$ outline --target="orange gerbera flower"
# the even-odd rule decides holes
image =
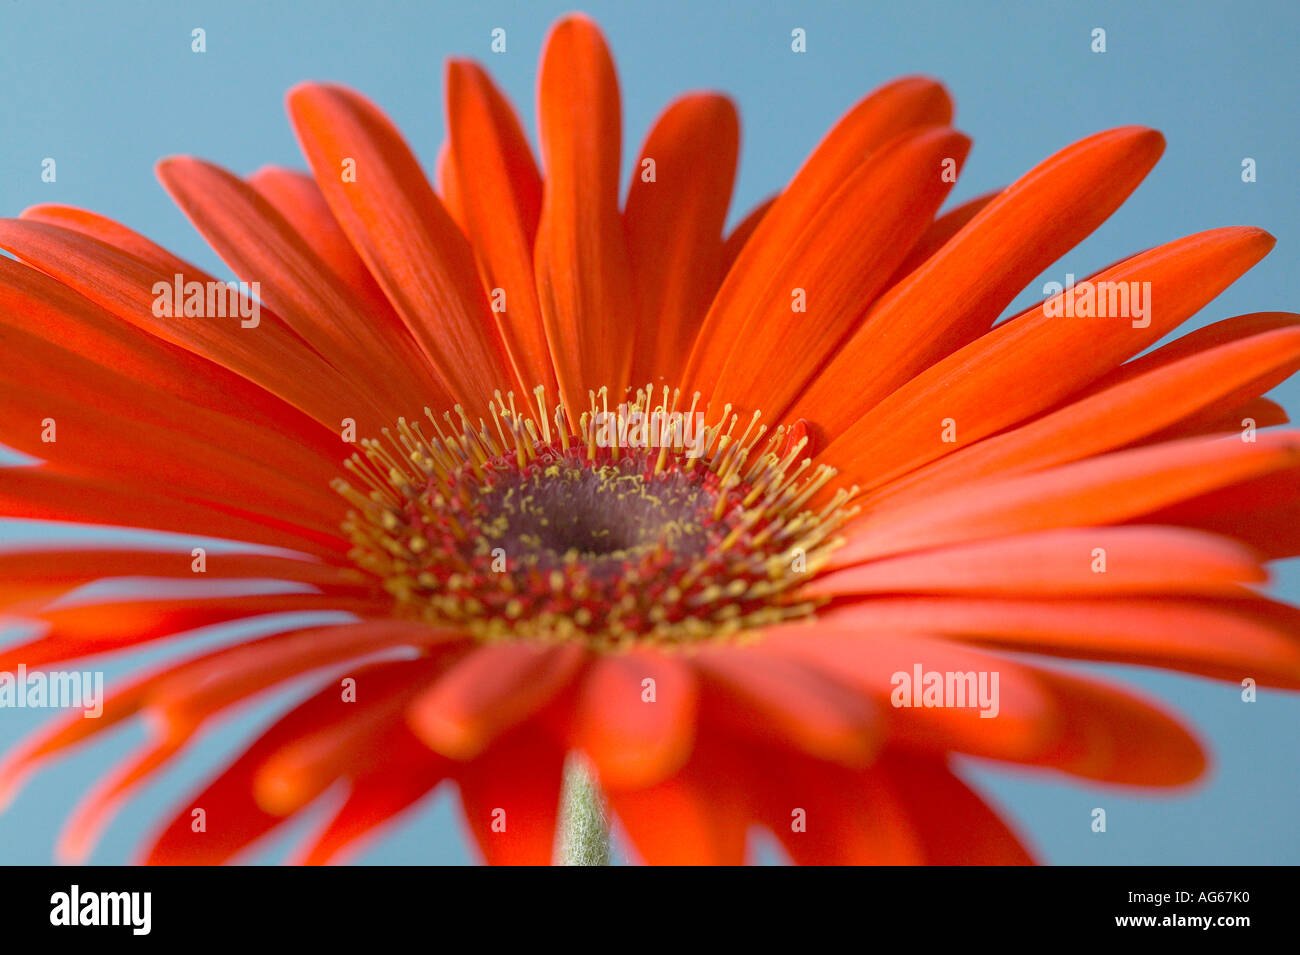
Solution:
[[[327,861],[449,779],[489,862],[549,862],[568,761],[579,753],[605,804],[644,861],[740,863],[751,826],[771,830],[796,862],[1025,862],[1029,853],[949,765],[958,753],[1133,786],[1176,787],[1204,771],[1202,750],[1178,721],[1127,691],[997,650],[1144,664],[1233,681],[1300,687],[1297,610],[1258,595],[1266,560],[1300,553],[1298,436],[1254,429],[1287,420],[1262,394],[1300,367],[1300,316],[1268,312],[1226,319],[1138,357],[1264,256],[1274,241],[1256,228],[1220,228],[1141,253],[995,327],[1014,295],[1115,211],[1157,160],[1164,141],[1148,128],[1111,129],[1064,149],[1008,188],[934,218],[969,147],[937,82],[903,78],[862,99],[830,132],[786,189],[722,238],[737,154],[738,118],[725,97],[694,93],[670,105],[651,130],[620,210],[620,105],[613,64],[596,26],[574,15],[553,28],[540,62],[540,173],[512,109],[477,65],[451,62],[446,85],[450,135],[435,194],[399,133],[376,107],[351,90],[310,83],[289,93],[289,111],[314,176],[267,168],[245,180],[194,158],[163,161],[160,179],[213,248],[258,295],[226,299],[210,277],[125,227],[83,210],[42,205],[0,225],[0,303],[4,440],[44,463],[0,470],[0,514],[180,532],[178,547],[30,549],[0,554],[0,594],[9,612],[44,624],[39,636],[0,652],[0,669],[37,668],[182,637],[194,628],[287,611],[344,611],[343,622],[307,627],[268,615],[268,634],[167,665],[111,695],[99,720],[62,720],[9,757],[1,779],[7,792],[34,765],[136,715],[150,718],[151,741],[88,794],[62,838],[65,856],[82,858],[113,808],[229,710],[305,674],[317,687],[175,814],[145,854],[152,863],[228,860],[324,795],[335,809],[299,858]],[[211,596],[57,599],[101,577],[192,578],[223,581]],[[295,591],[230,597],[232,580],[295,582]],[[216,537],[255,544],[202,556],[188,542]]]

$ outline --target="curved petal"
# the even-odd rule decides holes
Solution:
[[[756,807],[756,821],[774,834],[797,865],[905,865],[922,863],[925,846],[921,846],[891,777],[878,763],[856,770],[776,750],[751,752],[751,779]]]
[[[744,860],[747,829],[753,814],[753,793],[748,784],[747,763],[730,742],[706,725],[690,760],[676,775],[653,786],[608,792],[609,804],[641,860],[650,865],[741,865]]]
[[[468,233],[463,203],[450,141],[444,140],[439,152],[436,164],[436,180],[438,192],[448,213],[459,228],[468,238]]]
[[[1115,211],[1154,165],[1163,150],[1164,139],[1154,130],[1126,127],[1094,135],[1056,154],[1000,193],[949,242],[876,303],[846,345],[790,411],[791,416],[806,416],[834,435],[932,364],[984,334],[1026,283],[1083,239]],[[860,368],[868,366],[878,370],[869,383],[861,381]]]
[[[928,260],[964,229],[967,224],[1001,194],[1001,190],[988,193],[965,202],[936,218],[909,252],[887,284],[890,288],[899,283]]]
[[[75,549],[49,547],[38,549],[20,549],[0,551],[0,612],[11,604],[26,602],[32,606],[91,582],[106,578],[195,579],[194,558],[191,548],[178,548],[172,551],[125,549]],[[212,579],[275,579],[307,584],[327,593],[359,593],[370,589],[376,584],[343,565],[310,559],[256,554],[222,553],[212,555],[206,571]]]
[[[1103,660],[1153,666],[1239,683],[1247,675],[1263,685],[1300,688],[1300,632],[1293,609],[1257,599],[1195,598],[1170,595],[1105,596],[1096,598],[1042,599],[1026,596],[962,596],[880,597],[854,606],[861,619],[889,632],[941,635],[1005,649],[1078,659]]]
[[[477,415],[485,413],[494,390],[516,383],[477,274],[470,246],[431,188],[404,139],[377,107],[350,89],[322,84],[303,84],[291,90],[287,99],[290,117],[316,179],[333,212],[424,353],[447,394],[454,396]]]
[[[104,702],[108,726],[143,711],[153,718],[154,739],[134,759],[117,767],[82,799],[65,826],[59,845],[61,857],[79,863],[92,849],[101,830],[130,795],[183,751],[209,721],[281,682],[333,665],[397,646],[425,643],[434,648],[447,634],[383,621],[375,623],[286,631],[165,666]],[[259,805],[283,816],[312,800],[346,770],[361,772],[365,763],[357,752],[389,750],[366,743],[377,732],[394,745],[398,735],[405,732],[400,723],[400,706],[418,686],[419,678],[442,664],[437,660],[360,667],[347,675],[365,684],[361,706],[347,714],[364,714],[340,732],[324,724],[288,744],[253,779]],[[40,737],[36,747],[27,749],[23,762],[7,764],[5,774],[22,772],[33,763],[85,738],[89,732],[74,726]],[[314,747],[314,758],[304,763],[303,757]],[[383,705],[394,689],[400,695]],[[274,785],[267,787],[268,768]]]
[[[911,134],[882,146],[854,170],[790,242],[782,259],[761,282],[754,280],[752,295],[715,321],[708,334],[729,336],[731,346],[722,365],[696,369],[693,386],[709,389],[717,407],[727,396],[740,396],[779,419],[807,380],[817,373],[929,223],[955,180],[945,174],[945,163],[962,164],[971,143],[967,137],[944,127]],[[772,374],[772,364],[780,361],[782,374]]]
[[[607,655],[594,662],[584,681],[576,709],[571,744],[588,755],[604,788],[636,788],[658,782],[676,772],[689,756],[695,736],[698,688],[693,669],[683,661],[668,655],[649,651]]]
[[[190,351],[250,380],[332,429],[345,416],[385,420],[364,392],[341,386],[346,383],[333,367],[267,308],[253,318],[251,302],[241,295],[234,313],[223,319],[182,314],[155,313],[163,289],[171,292],[179,275],[183,288],[195,282],[206,290],[221,284],[208,274],[153,245],[148,259],[85,233],[28,219],[0,221],[0,245],[120,318],[168,342]]]
[[[46,462],[42,470],[142,485],[142,498],[158,487],[175,496],[200,496],[331,533],[342,515],[341,498],[328,486],[340,471],[316,455],[300,453],[278,434],[266,434],[210,410],[195,407],[115,369],[17,328],[0,327],[0,341],[8,351],[0,374],[0,431],[9,446]],[[283,465],[303,463],[301,472]]]
[[[472,761],[454,769],[468,826],[488,864],[527,865],[548,865],[552,861],[556,838],[556,824],[560,807],[565,751],[557,740],[536,724],[530,722],[502,736]]]
[[[218,623],[264,614],[309,611],[331,611],[379,614],[387,611],[392,602],[384,595],[344,596],[328,594],[281,593],[208,598],[200,600],[130,600],[47,608],[36,618],[47,626],[41,636],[0,650],[0,659],[8,669],[22,663],[33,669],[55,663],[119,650]]]
[[[1148,520],[1197,528],[1238,538],[1271,559],[1300,555],[1300,466],[1292,466],[1226,487],[1216,487],[1175,502],[1150,513]]]
[[[1081,777],[1139,786],[1179,786],[1197,778],[1206,766],[1198,741],[1158,705],[1125,688],[1065,674],[911,632],[892,631],[888,620],[876,616],[873,600],[826,614],[812,626],[787,627],[769,632],[763,645],[770,652],[802,661],[882,701],[888,699],[889,737],[900,744],[968,753],[1062,772]],[[978,682],[983,679],[985,697],[968,698],[963,705],[932,706],[924,703],[923,688],[928,674],[937,673],[946,684],[949,674],[962,678],[956,685],[976,695]]]
[[[758,227],[763,218],[775,203],[779,195],[773,195],[755,206],[746,214],[727,236],[723,244],[721,258],[721,274],[725,277],[735,263],[741,252]]]
[[[453,402],[432,376],[409,335],[399,328],[370,320],[360,299],[336,275],[281,215],[247,183],[215,165],[187,157],[176,157],[159,162],[156,173],[169,194],[217,253],[246,281],[255,282],[259,297],[336,369],[338,376],[369,392],[395,419],[433,401],[447,408]]]
[[[142,495],[139,484],[56,473],[37,467],[0,467],[0,515],[18,518],[178,532],[272,546],[309,553],[323,557],[346,554],[349,544],[335,529],[327,532],[195,497],[182,499],[157,491]]]
[[[312,802],[340,779],[382,771],[389,760],[388,742],[406,732],[403,713],[407,704],[442,667],[437,659],[420,658],[413,660],[383,661],[351,669],[343,679],[329,684],[323,692],[334,694],[334,710],[322,714],[314,727],[268,754],[252,778],[253,797],[259,807],[279,816],[291,816]]]
[[[859,767],[868,763],[879,745],[882,723],[873,703],[856,691],[828,679],[824,673],[791,662],[737,648],[701,650],[695,662],[711,704],[710,717],[734,734],[750,736],[761,741],[787,744],[817,758]]]
[[[928,865],[1033,865],[1034,858],[1002,819],[940,761],[915,753],[895,749],[881,759],[882,770],[888,774],[898,799],[906,808],[907,815],[924,853],[924,863]]]
[[[641,150],[629,188],[623,218],[641,322],[637,330],[631,381],[676,386],[700,325],[722,278],[722,230],[731,196],[739,145],[739,119],[733,102],[717,93],[696,93],[675,100],[656,120]],[[653,178],[647,179],[646,161],[653,163]]]
[[[282,716],[259,736],[237,759],[224,769],[204,788],[186,800],[167,825],[151,839],[141,861],[153,865],[212,865],[225,863],[251,847],[291,817],[263,810],[255,798],[255,779],[267,759],[281,749],[315,730],[337,712],[340,704],[338,687],[328,686]]]
[[[272,206],[331,271],[362,303],[369,319],[401,330],[403,335],[407,334],[397,314],[334,216],[316,182],[309,174],[279,166],[265,166],[247,177],[248,184]]]
[[[1237,592],[1242,584],[1267,581],[1267,574],[1254,553],[1231,539],[1180,528],[1125,526],[1054,529],[941,548],[850,566],[818,578],[801,590],[801,594],[831,596],[898,593],[958,593],[1037,596],[1145,593],[1159,594]]]
[[[542,182],[519,120],[508,102],[477,63],[453,60],[447,64],[445,85],[450,142],[444,190],[453,189],[463,225],[474,249],[483,284],[489,290],[502,289],[505,309],[497,314],[501,332],[519,379],[527,385],[543,384],[550,394],[559,394],[537,295],[532,255],[542,205]]]
[[[1234,408],[1276,386],[1300,368],[1300,328],[1288,327],[1233,341],[1157,365],[1147,363],[1145,372],[1124,378],[1015,429],[982,440],[903,477],[871,496],[871,505],[915,499],[974,481],[1053,466],[1121,448],[1199,420],[1211,420],[1225,408]]]
[[[924,77],[907,77],[887,84],[860,101],[833,127],[761,220],[727,275],[702,326],[686,368],[685,378],[689,383],[705,377],[711,369],[720,368],[736,344],[736,331],[789,249],[814,216],[876,149],[906,133],[930,126],[945,126],[952,119],[952,105],[942,85]]]
[[[933,365],[886,398],[831,443],[826,455],[871,488],[1044,410],[1090,384],[1186,320],[1263,257],[1275,243],[1272,237],[1258,229],[1226,228],[1198,234],[1132,257],[1094,276],[1096,282],[1143,283],[1149,311],[1142,320],[1119,314],[1103,317],[1057,317],[1063,293],[1009,321]],[[956,440],[944,440],[944,421],[954,422]],[[1051,377],[1035,373],[1048,366],[1055,368]]]
[[[572,643],[542,648],[520,643],[504,643],[482,646],[455,665],[412,704],[408,717],[415,734],[436,751],[461,761],[477,756],[498,736],[527,719],[556,697],[576,676],[587,656],[585,649]]]
[[[331,462],[337,453],[338,437],[332,422],[325,429],[295,407],[236,372],[120,319],[122,314],[106,310],[36,269],[0,258],[0,321],[8,327],[19,327],[49,343],[92,358],[100,364],[185,401],[191,410],[205,418],[213,440],[221,442],[227,430],[239,427],[232,445],[260,449],[267,443],[267,435],[283,435],[293,440],[279,442],[280,452],[296,471],[312,472],[311,457],[322,457]],[[52,223],[89,236],[111,237],[127,249],[133,248],[132,233],[106,219],[70,207],[40,206],[26,210],[23,218]]]
[[[1260,435],[1254,444],[1231,439],[1196,438],[1108,454],[1039,472],[992,479],[973,486],[959,486],[921,500],[871,512],[849,526],[850,542],[831,556],[832,566],[843,566],[884,555],[1056,527],[1082,527],[1125,522],[1189,498],[1294,466],[1300,458],[1300,434],[1273,432]]]
[[[383,769],[354,775],[345,800],[324,826],[310,836],[299,849],[295,861],[304,865],[323,865],[360,851],[363,841],[377,835],[377,831],[392,824],[447,777],[448,761],[434,753],[403,729],[394,731],[382,744],[388,758]]]
[[[639,321],[619,207],[621,123],[619,95],[614,65],[598,27],[586,17],[571,14],[551,29],[543,50],[538,77],[538,127],[544,171],[543,201],[534,258],[538,296],[562,398],[572,426],[587,403],[587,392],[608,385],[618,397],[629,380],[632,335]]]

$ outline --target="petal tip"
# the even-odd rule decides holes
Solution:
[[[204,161],[192,156],[183,154],[160,158],[154,165],[155,176],[167,187],[177,176],[195,168],[207,165]]]

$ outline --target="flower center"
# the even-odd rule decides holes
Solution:
[[[716,498],[695,477],[676,468],[660,474],[647,473],[649,463],[638,453],[624,454],[619,461],[596,462],[572,450],[567,453],[544,449],[539,454],[539,466],[501,473],[498,482],[482,494],[482,510],[495,518],[483,530],[507,552],[517,554],[533,566],[548,570],[562,567],[567,561],[580,560],[589,573],[603,577],[619,572],[623,564],[662,547],[670,547],[684,557],[702,556],[709,545],[705,519]]]
[[[435,624],[461,626],[480,638],[580,639],[599,649],[626,646],[641,640],[686,644],[811,614],[815,604],[797,593],[838,543],[833,534],[852,513],[846,506],[852,491],[838,490],[815,511],[810,506],[836,473],[800,457],[807,440],[780,426],[770,435],[756,413],[743,430],[730,405],[712,426],[696,410],[699,394],[685,413],[678,410],[679,391],[656,404],[649,386],[612,411],[605,390],[590,395],[591,406],[579,419],[579,436],[570,435],[561,407],[547,418],[544,392],[536,389],[536,410],[517,411],[513,394],[489,403],[493,422],[474,425],[460,407],[439,419],[425,409],[433,434],[404,418],[380,440],[365,440],[346,465],[358,483],[339,480],[334,486],[352,505],[343,526],[353,543],[352,558],[393,594],[400,612]]]

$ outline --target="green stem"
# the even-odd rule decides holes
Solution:
[[[561,833],[559,863],[565,865],[609,865],[611,853],[608,821],[602,796],[592,776],[579,761],[571,761],[565,771],[560,819]]]

